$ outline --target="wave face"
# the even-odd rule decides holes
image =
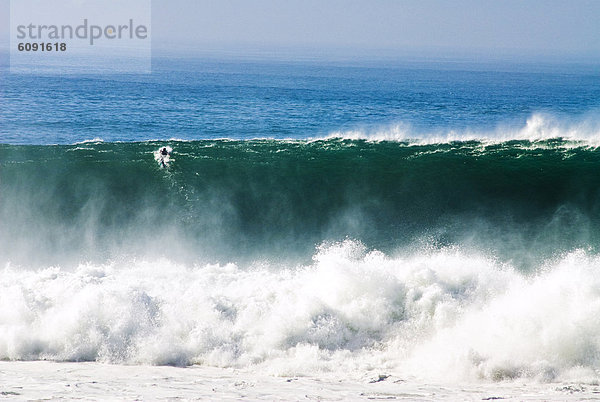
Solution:
[[[153,157],[159,143],[87,143],[68,146],[22,146],[0,145],[1,175],[0,218],[5,229],[0,236],[3,256],[14,263],[37,258],[43,263],[117,258],[122,255],[143,256],[157,252],[171,258],[207,258],[220,261],[294,256],[309,259],[316,244],[352,238],[386,252],[420,243],[474,247],[520,264],[530,263],[527,258],[579,248],[597,248],[600,233],[596,224],[600,216],[600,176],[597,171],[600,151],[583,143],[556,140],[485,143],[475,141],[420,145],[398,142],[330,139],[317,141],[281,141],[277,140],[169,142],[174,151],[169,169],[161,169]]]
[[[556,139],[495,142],[467,141],[432,144],[330,138],[312,141],[255,140],[249,141],[220,140],[123,143],[90,142],[72,145],[38,146],[0,145],[0,253],[4,268],[0,281],[0,358],[72,360],[185,365],[197,363],[231,367],[259,366],[276,374],[307,374],[317,370],[399,369],[425,376],[498,379],[529,377],[543,379],[595,377],[600,355],[597,294],[600,203],[599,149],[585,142]],[[168,168],[161,168],[154,157],[161,145],[173,148]]]

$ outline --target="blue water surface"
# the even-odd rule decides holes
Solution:
[[[432,132],[488,130],[500,125],[522,126],[532,113],[547,113],[565,120],[600,110],[600,74],[565,70],[540,72],[463,69],[448,69],[434,63],[430,65],[342,66],[323,63],[227,61],[158,58],[153,61],[153,74],[39,75],[10,73],[5,67],[0,73],[0,142],[14,144],[70,144],[84,140],[127,141],[161,140],[174,138],[186,140],[222,138],[244,139],[255,138],[314,138],[348,130],[378,130],[401,124],[422,135]]]

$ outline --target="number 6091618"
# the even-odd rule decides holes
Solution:
[[[44,52],[44,51],[48,52],[55,51],[66,51],[67,48],[66,43],[61,43],[57,42],[53,43],[47,42],[41,42],[39,43],[36,42],[32,43],[18,43],[18,51],[40,51]]]

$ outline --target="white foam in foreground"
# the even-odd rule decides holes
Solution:
[[[319,249],[312,265],[301,267],[256,266],[245,270],[233,265],[180,266],[167,261],[120,263],[102,266],[81,265],[74,273],[51,267],[40,272],[8,267],[0,275],[0,359],[25,360],[91,361],[133,364],[182,365],[195,364],[243,369],[284,376],[314,375],[318,373],[341,373],[357,375],[374,370],[443,381],[526,379],[546,381],[596,381],[600,358],[600,258],[577,252],[550,263],[538,274],[527,277],[489,259],[451,250],[434,250],[408,256],[392,258],[376,251],[368,252],[360,243],[348,241]]]
[[[18,400],[132,400],[209,400],[228,401],[251,400],[301,400],[352,401],[397,400],[421,401],[444,400],[456,401],[509,400],[577,401],[594,398],[600,391],[598,384],[578,383],[547,384],[503,381],[491,383],[482,382],[458,384],[428,382],[385,374],[369,373],[358,377],[342,373],[301,377],[282,377],[270,376],[244,369],[217,368],[198,366],[183,368],[160,366],[130,366],[95,363],[60,363],[38,361],[34,362],[0,362],[0,396]]]

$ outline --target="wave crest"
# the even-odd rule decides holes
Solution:
[[[594,115],[586,115],[577,120],[563,120],[550,114],[534,113],[521,126],[511,126],[503,125],[491,130],[476,130],[467,128],[462,130],[446,130],[420,131],[408,124],[402,123],[383,128],[368,130],[357,130],[335,131],[324,137],[325,140],[334,138],[356,140],[408,142],[418,144],[433,144],[470,141],[475,141],[499,143],[513,140],[542,141],[553,139],[560,139],[574,141],[584,141],[596,146],[600,145],[600,119]]]

